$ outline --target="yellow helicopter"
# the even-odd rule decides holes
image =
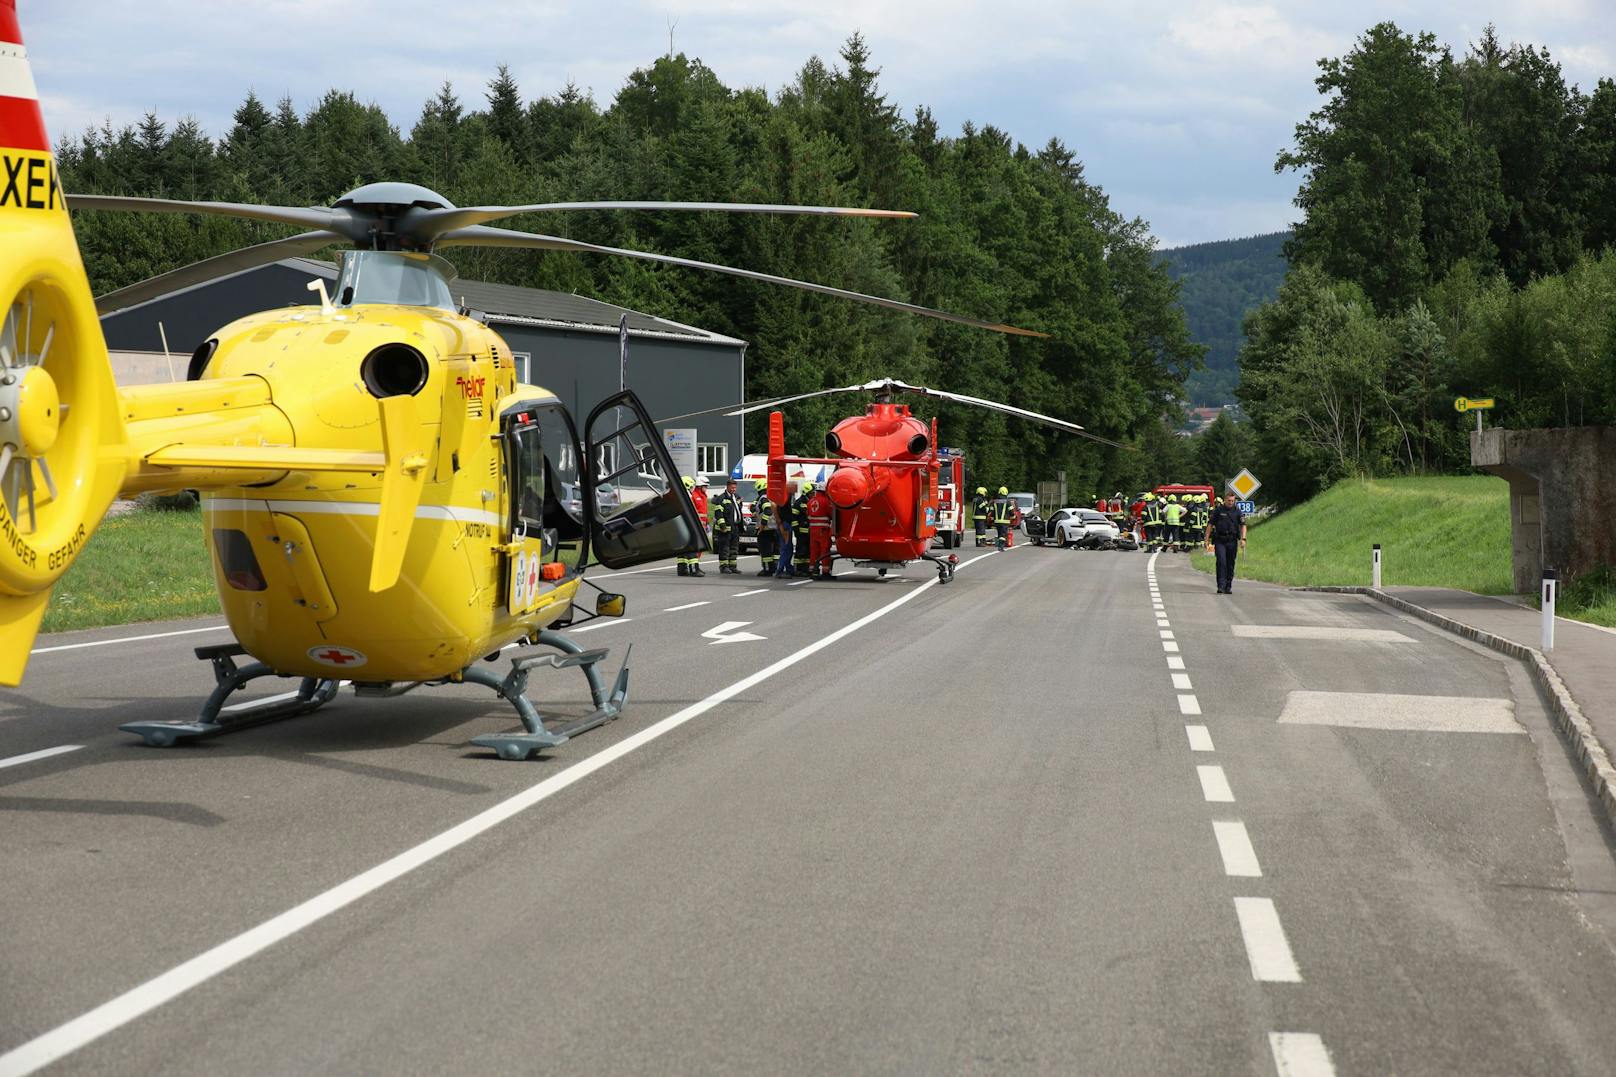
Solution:
[[[653,423],[631,391],[604,400],[579,427],[554,393],[518,382],[511,352],[501,337],[450,298],[454,268],[433,250],[471,244],[599,253],[733,274],[1008,333],[1040,334],[896,301],[742,269],[486,226],[485,222],[520,213],[586,209],[639,209],[903,217],[914,214],[869,209],[716,203],[602,202],[459,208],[427,188],[401,183],[367,184],[327,209],[63,194],[35,100],[31,109],[0,108],[0,153],[24,185],[18,199],[0,202],[0,682],[18,685],[54,583],[74,560],[116,496],[146,491],[198,489],[220,601],[236,642],[195,651],[212,665],[216,683],[196,722],[133,722],[120,727],[159,747],[314,711],[350,681],[360,696],[394,696],[424,685],[469,682],[490,687],[518,711],[523,731],[472,738],[505,759],[520,759],[616,717],[627,699],[627,656],[610,688],[596,669],[608,652],[584,649],[554,629],[572,623],[587,564],[623,568],[706,547],[705,533]],[[116,388],[97,316],[195,282],[346,242],[334,297],[318,281],[319,305],[252,314],[220,329],[192,355],[186,383]],[[92,301],[67,208],[220,214],[305,226],[308,232],[207,259]],[[537,667],[583,669],[595,711],[569,723],[547,722],[527,697],[528,674]],[[249,681],[270,676],[302,679],[294,700],[230,714],[223,705]],[[0,43],[21,44],[12,0],[0,0]],[[622,616],[623,596],[599,592],[592,615]],[[504,675],[476,662],[520,645]]]

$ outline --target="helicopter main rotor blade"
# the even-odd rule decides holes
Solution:
[[[241,249],[192,263],[100,296],[96,300],[97,312],[103,315],[142,303],[185,287],[286,258],[310,254],[334,243],[346,243],[345,237],[333,232],[314,231]]]
[[[868,391],[869,385],[852,385],[844,387],[835,387],[761,401],[747,403],[736,409],[725,412],[726,417],[739,416],[797,401],[822,396],[843,393]]]
[[[908,211],[863,208],[741,203],[645,201],[587,201],[507,206],[490,206],[415,210],[403,226],[423,238],[441,235],[449,231],[524,213],[616,210],[743,213],[878,218],[916,218],[918,214]]]
[[[1047,338],[1048,334],[999,323],[985,321],[904,302],[814,283],[723,265],[641,251],[603,246],[564,238],[484,226],[473,226],[447,232],[437,239],[438,246],[466,245],[526,248],[610,255],[726,274],[767,283],[778,284],[946,321],[1013,335]]]
[[[1119,448],[1129,448],[1122,444],[1089,432],[1080,425],[1039,413],[991,400],[893,381],[889,383],[893,390],[918,394],[962,403],[997,411],[1038,422]]]
[[[66,199],[71,210],[113,210],[162,213],[187,213],[219,215],[339,231],[350,240],[361,238],[348,235],[352,215],[348,212],[319,207],[288,207],[268,205],[82,194],[69,194]]]

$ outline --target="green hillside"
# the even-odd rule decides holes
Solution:
[[[1199,406],[1216,406],[1234,402],[1238,376],[1238,355],[1242,340],[1242,320],[1249,311],[1275,297],[1287,268],[1282,248],[1291,233],[1279,232],[1240,239],[1203,243],[1164,251],[1169,273],[1180,282],[1180,299],[1193,341],[1208,346],[1205,368],[1191,375],[1185,388],[1191,402]]]

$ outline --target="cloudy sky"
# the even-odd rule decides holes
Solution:
[[[380,105],[407,132],[435,87],[448,78],[467,103],[476,103],[496,64],[509,63],[527,97],[554,93],[571,78],[607,105],[630,72],[668,49],[670,22],[674,48],[704,60],[729,85],[779,89],[812,54],[831,60],[845,37],[857,30],[869,41],[888,98],[906,111],[928,104],[948,131],[968,120],[995,124],[1034,149],[1055,135],[1075,150],[1121,212],[1147,218],[1165,246],[1279,230],[1291,222],[1295,177],[1274,175],[1273,159],[1318,99],[1312,83],[1319,57],[1344,53],[1358,34],[1382,18],[1432,33],[1461,51],[1491,20],[1503,39],[1546,45],[1584,89],[1616,73],[1616,5],[1609,0],[1364,0],[1356,3],[1030,0],[595,0],[438,0],[252,0],[20,0],[22,24],[52,134],[103,122],[132,123],[149,109],[168,119],[191,114],[217,136],[249,88],[271,101],[287,94],[304,110],[328,87],[344,88]]]

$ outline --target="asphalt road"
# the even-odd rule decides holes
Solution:
[[[518,724],[484,689],[439,687],[389,701],[342,696],[321,712],[176,749],[149,749],[115,727],[134,718],[190,718],[211,680],[189,648],[228,637],[210,620],[43,637],[23,688],[0,695],[0,1076],[51,1066],[61,1073],[1208,1073],[1616,1073],[1616,870],[1611,843],[1519,667],[1361,599],[1244,585],[1222,598],[1180,558],[1020,548],[1000,555],[966,549],[955,582],[939,587],[929,569],[879,581],[865,573],[794,587],[749,576],[679,580],[669,568],[616,576],[629,618],[587,625],[589,646],[633,647],[630,707],[623,718],[523,764],[500,761],[468,740]],[[583,677],[564,670],[535,678],[532,694],[556,714],[588,711]]]

